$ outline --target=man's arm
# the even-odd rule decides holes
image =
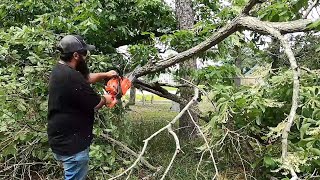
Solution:
[[[118,73],[116,71],[112,70],[107,72],[101,73],[90,73],[87,82],[88,80],[88,83],[92,84],[102,80],[105,79],[109,79],[115,76],[118,76]]]
[[[113,101],[114,101],[114,100],[111,95],[107,94],[104,94],[101,98],[100,103],[93,109],[97,110],[104,106],[104,105],[108,105],[109,104]]]

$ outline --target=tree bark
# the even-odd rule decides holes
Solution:
[[[272,61],[272,65],[271,68],[273,73],[277,73],[279,69],[280,65],[280,57],[279,59],[280,53],[280,43],[278,39],[274,38],[272,38],[272,41],[270,47],[271,45],[270,49]]]
[[[136,89],[133,85],[130,89],[130,94],[129,105],[135,105],[136,95]]]
[[[192,0],[176,0],[176,15],[178,22],[178,26],[180,30],[187,30],[193,28],[194,22],[194,13],[192,7]],[[188,114],[184,113],[179,120],[179,125],[180,129],[179,132],[179,136],[183,139],[185,139],[189,137],[192,137],[194,133],[195,126]],[[188,72],[197,68],[196,64],[196,60],[195,58],[191,58],[179,64],[179,69],[182,73],[181,75],[183,79],[189,80],[190,81],[191,80],[190,76]],[[190,101],[193,95],[193,89],[189,87],[180,87],[180,92],[181,98],[186,99],[184,100]],[[180,103],[181,110],[187,104]],[[193,118],[197,121],[198,117],[193,114]],[[178,51],[182,51],[187,49],[182,49]],[[180,82],[183,83],[185,82]]]

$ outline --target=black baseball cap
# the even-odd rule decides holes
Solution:
[[[58,45],[58,49],[62,52],[60,53],[71,53],[79,51],[89,50],[90,51],[95,49],[95,46],[93,45],[86,44],[84,40],[81,36],[77,35],[68,35],[64,37],[63,37],[59,43]]]

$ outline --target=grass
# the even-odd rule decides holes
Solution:
[[[153,101],[165,101],[168,99],[164,98],[163,98],[157,95],[151,94],[146,94],[145,96],[144,94],[145,100],[145,101],[149,101],[150,102],[153,96]],[[142,94],[138,94],[137,92],[136,96],[136,100],[138,101],[142,101],[143,96]],[[164,87],[166,90],[171,91],[176,91],[177,89],[178,88],[168,87]],[[125,95],[124,98],[124,99],[129,100],[129,95]]]
[[[177,89],[178,88],[164,86],[165,89],[169,91],[176,91]]]

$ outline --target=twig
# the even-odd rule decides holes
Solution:
[[[243,162],[243,160],[238,150],[233,141],[233,138],[229,133],[229,136],[231,136],[231,142],[235,149],[241,161],[241,163],[243,167],[245,179],[247,179],[246,170],[245,166]]]
[[[134,169],[131,169],[126,179],[127,180],[129,179],[131,174],[133,170]]]
[[[311,12],[314,7],[319,3],[319,0],[315,0],[312,4],[306,11],[306,12],[303,17],[305,20]]]
[[[126,152],[132,155],[137,158],[139,157],[139,155],[128,147],[121,142],[118,141],[110,137],[106,134],[102,134],[102,138],[103,137],[112,143],[117,145],[121,147]],[[156,171],[160,170],[162,168],[160,167],[155,167],[150,164],[143,156],[141,159],[141,163],[143,164],[151,170]]]
[[[146,139],[144,141],[144,145],[141,152],[134,163],[128,168],[123,172],[116,176],[109,179],[110,180],[116,179],[120,177],[128,172],[137,165],[138,161],[139,163],[141,159],[146,150],[148,143],[152,138],[156,136],[161,132],[165,130],[170,126],[173,124],[175,124],[179,119],[192,104],[197,101],[197,100],[199,93],[198,89],[195,89],[195,94],[191,101],[185,106],[182,110],[170,123],[159,130],[150,136]]]
[[[157,84],[161,85],[159,86],[164,86],[177,88],[184,87],[190,87],[190,85],[186,84],[177,84],[177,85],[166,83],[161,83],[157,82]]]
[[[204,153],[207,151],[203,151],[200,158],[199,162],[197,166],[196,175],[196,180],[198,179],[197,177],[198,175],[198,171],[200,174],[200,170],[199,170],[201,163],[203,159]]]
[[[218,175],[219,177],[219,174],[217,166],[215,159],[213,155],[213,153],[205,136],[198,124],[196,123],[191,114],[189,110],[188,109],[188,113],[192,121],[195,125],[202,137],[205,142],[208,152],[209,151],[212,161],[214,165],[215,171],[216,172],[213,178],[214,180]]]
[[[305,67],[301,67],[301,69],[309,73],[313,73],[310,69]]]
[[[179,144],[179,139],[176,134],[172,129],[172,124],[169,124],[168,128],[167,128],[169,132],[174,138],[176,145],[175,153],[174,154],[170,162],[163,175],[161,179],[162,180],[164,179],[171,167],[174,161],[174,160],[179,152],[181,151],[180,142]]]

